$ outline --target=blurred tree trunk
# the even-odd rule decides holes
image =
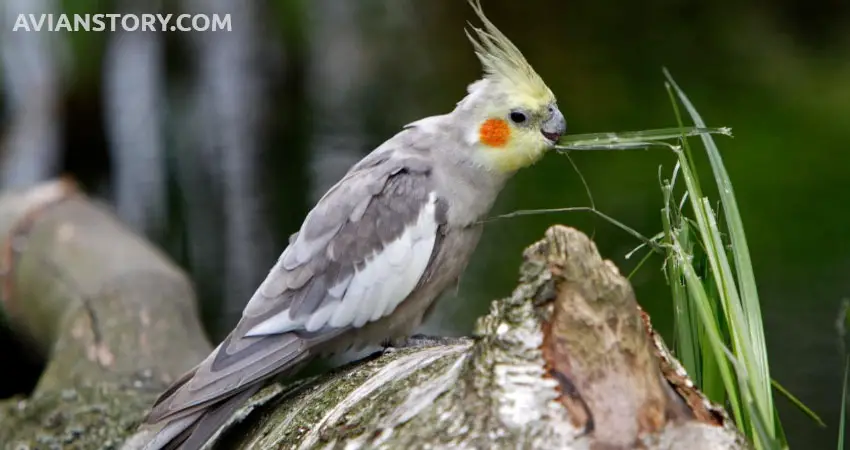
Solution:
[[[5,138],[0,143],[0,186],[7,188],[29,186],[55,175],[59,165],[61,125],[60,114],[61,86],[60,43],[57,32],[12,30],[19,14],[32,14],[37,17],[41,14],[54,13],[59,10],[59,3],[53,0],[5,0],[0,7],[0,18],[4,24],[0,34],[0,51],[2,58],[4,92],[7,102]]]
[[[164,53],[164,40],[160,32],[143,32],[138,30],[131,32],[119,31],[110,35],[104,58],[104,76],[105,126],[112,158],[113,202],[121,219],[138,231],[159,240],[165,234],[167,201],[166,157],[163,124],[165,74]],[[123,0],[118,2],[118,10],[124,13],[151,13],[158,10],[159,0],[140,1]]]
[[[421,16],[429,8],[423,4],[414,8],[409,0],[367,0],[356,2],[329,0],[308,1],[306,27],[310,53],[307,82],[312,106],[312,139],[310,165],[312,179],[310,201],[314,204],[359,159],[408,122],[423,117],[424,111],[410,92],[422,93],[420,81],[428,77],[429,54],[422,44],[428,39],[422,35]],[[384,105],[400,113],[389,117],[381,112]],[[376,130],[373,122],[390,121],[384,126]]]
[[[307,29],[310,52],[307,81],[312,110],[313,124],[310,163],[311,179],[310,204],[317,202],[366,151],[366,135],[364,117],[367,106],[357,94],[363,92],[365,81],[370,78],[368,71],[371,66],[366,59],[368,50],[363,39],[361,13],[366,2],[356,2],[332,0],[314,0],[307,3]]]
[[[230,328],[240,316],[242,309],[271,266],[278,250],[273,247],[268,216],[264,210],[266,196],[261,188],[261,143],[264,133],[263,125],[268,111],[267,90],[261,71],[263,65],[260,41],[263,21],[259,3],[236,0],[183,0],[183,9],[188,12],[231,16],[232,31],[190,33],[190,42],[198,62],[194,92],[191,100],[193,104],[191,136],[187,138],[189,152],[180,152],[180,171],[186,197],[188,232],[191,264],[201,278],[212,283],[211,289],[221,292],[223,304],[215,316],[224,323],[213,324],[216,329]]]
[[[494,301],[488,314],[479,319],[473,339],[434,340],[379,354],[319,377],[288,384],[271,383],[240,408],[214,441],[229,449],[338,448],[648,449],[738,450],[748,447],[723,411],[698,392],[637,305],[630,284],[609,261],[602,260],[592,242],[578,230],[557,226],[525,251],[519,284],[510,297]],[[0,441],[16,447],[108,448],[140,449],[154,429],[133,430],[158,390],[211,351],[195,314],[193,293],[185,275],[159,253],[74,189],[73,185],[61,180],[23,193],[0,196],[0,242],[4,242],[2,312],[50,361],[30,399],[0,402]]]

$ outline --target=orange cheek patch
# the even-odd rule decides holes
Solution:
[[[480,135],[480,141],[486,145],[493,147],[503,147],[508,144],[511,132],[509,126],[505,120],[492,118],[485,121],[481,126],[479,131]]]

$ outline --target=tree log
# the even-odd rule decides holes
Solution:
[[[493,301],[489,314],[479,319],[472,338],[442,340],[378,353],[323,375],[298,381],[282,380],[266,386],[237,412],[214,439],[216,448],[261,449],[355,448],[628,449],[741,449],[749,446],[720,407],[711,403],[696,389],[636,303],[631,286],[611,262],[603,260],[587,236],[569,227],[555,226],[525,252],[519,283],[510,297]],[[44,353],[49,362],[31,398],[0,402],[0,441],[14,448],[122,448],[139,449],[153,430],[133,431],[159,389],[205,356],[211,350],[197,319],[194,294],[186,276],[165,257],[119,224],[113,216],[87,199],[65,180],[22,193],[0,197],[0,236],[3,240],[3,310],[12,327]]]
[[[213,348],[205,338],[197,314],[194,293],[188,277],[163,254],[132,233],[109,212],[83,195],[70,180],[60,180],[23,192],[0,196],[0,239],[2,286],[2,315],[18,335],[47,359],[47,365],[30,399],[10,399],[0,404],[0,442],[11,448],[116,448],[133,430],[158,392],[200,360]]]

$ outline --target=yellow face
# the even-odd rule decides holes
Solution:
[[[484,30],[474,27],[467,34],[486,74],[482,79],[469,86],[470,95],[459,104],[474,112],[474,128],[469,130],[476,135],[467,137],[467,141],[475,144],[477,156],[490,170],[511,173],[536,162],[566,131],[566,124],[563,114],[557,109],[554,94],[526,60],[520,51],[483,13],[479,0],[469,0],[473,9],[484,25]]]
[[[535,163],[553,146],[565,131],[566,125],[562,114],[558,109],[553,96],[540,101],[522,97],[508,101],[509,107],[495,108],[478,126],[478,136],[479,148],[488,164],[495,169],[504,172],[513,172]]]

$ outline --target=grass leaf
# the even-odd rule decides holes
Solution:
[[[847,372],[850,371],[850,356],[848,356],[844,363],[844,385],[841,389],[841,414],[838,419],[838,450],[844,450],[844,429],[846,428],[847,396]]]
[[[699,372],[691,375],[714,401],[725,399],[729,402],[737,426],[753,443],[756,449],[777,449],[787,446],[774,404],[761,316],[751,263],[742,224],[729,177],[719,152],[710,134],[700,134],[711,164],[712,172],[720,193],[720,204],[723,212],[725,229],[731,240],[727,243],[711,201],[703,193],[687,136],[682,136],[682,147],[676,150],[678,162],[673,175],[680,173],[687,193],[682,196],[682,205],[687,200],[693,217],[680,216],[677,223],[665,224],[677,263],[681,264],[688,291],[689,301],[699,322],[694,325],[694,318],[678,311],[674,314],[677,330],[686,327],[698,329],[697,334],[686,337],[700,350],[700,360],[691,363]],[[665,69],[666,84],[679,128],[685,129],[678,106],[680,101],[699,130],[706,126],[692,104]],[[683,246],[683,238],[677,235],[689,223],[694,245]],[[693,266],[702,262],[702,278]],[[665,191],[665,207],[669,210],[669,193]],[[674,297],[674,305],[686,302]],[[677,332],[677,337],[686,338],[683,332]]]
[[[643,143],[657,141],[663,141],[677,139],[682,136],[696,136],[706,134],[719,134],[731,136],[731,129],[727,128],[685,127],[678,128],[669,128],[635,131],[619,132],[615,133],[611,132],[580,134],[573,134],[565,135],[559,139],[558,146],[588,146],[614,144]]]
[[[799,399],[775,380],[771,380],[772,386],[805,414],[815,421],[819,426],[825,428],[826,426],[821,417],[808,407]]]
[[[746,331],[750,333],[752,348],[747,361],[748,371],[757,370],[758,374],[753,379],[755,400],[762,414],[771,414],[774,409],[770,383],[770,377],[762,317],[752,264],[742,221],[731,181],[723,163],[718,149],[710,134],[701,134],[700,136],[706,149],[718,189],[724,212],[737,272],[737,281],[743,310],[746,317]],[[676,92],[678,97],[685,106],[697,127],[705,127],[705,123],[686,95],[675,82],[669,72],[665,69],[665,76]],[[773,424],[768,424],[768,431],[775,431]]]

